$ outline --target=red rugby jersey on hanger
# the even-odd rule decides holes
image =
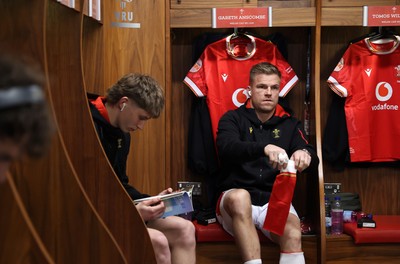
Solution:
[[[367,38],[350,45],[339,62],[327,81],[330,88],[340,96],[345,97],[345,112],[351,162],[381,162],[392,161],[400,159],[400,111],[399,107],[400,101],[400,50],[399,45],[400,39],[397,35],[392,39],[381,39],[377,41],[371,41]]]
[[[278,49],[272,42],[264,40],[248,35],[246,40],[244,37],[233,39],[231,35],[207,46],[200,57],[187,74],[183,82],[193,91],[196,96],[201,97],[206,96],[211,120],[214,139],[215,141],[219,119],[226,111],[235,109],[241,106],[245,102],[248,97],[247,90],[249,83],[249,74],[251,67],[255,64],[262,62],[268,62],[275,65],[280,71],[282,76],[281,80],[280,95],[283,98],[293,87],[298,82],[298,78],[294,71],[281,54]]]

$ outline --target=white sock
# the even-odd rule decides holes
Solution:
[[[279,264],[305,264],[304,253],[302,252],[298,252],[294,253],[281,253],[280,255],[280,259]]]
[[[249,260],[243,263],[246,264],[262,264],[262,260],[260,259],[252,259],[254,260]]]

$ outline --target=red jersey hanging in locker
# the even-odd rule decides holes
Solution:
[[[393,38],[374,40],[367,38],[350,45],[327,81],[330,88],[341,97],[345,97],[345,112],[351,162],[381,162],[392,161],[400,159],[400,111],[399,107],[400,101],[400,38],[394,34]]]
[[[272,42],[263,40],[246,34],[239,34],[238,36],[232,35],[217,41],[207,46],[195,64],[190,70],[184,80],[184,82],[198,97],[202,97],[206,96],[211,119],[213,134],[215,140],[218,123],[220,118],[226,111],[235,109],[244,104],[248,97],[247,90],[249,83],[249,74],[251,67],[255,64],[262,62],[269,62],[277,66],[282,73],[280,92],[280,96],[284,97],[298,81],[298,78],[294,71],[281,54],[278,49]]]

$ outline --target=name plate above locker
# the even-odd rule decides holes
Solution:
[[[239,28],[248,27],[270,27],[272,23],[271,19],[270,21],[272,8],[271,7],[267,8],[212,8],[212,28],[228,28],[241,27]]]
[[[364,6],[363,9],[363,26],[400,26],[400,6]]]

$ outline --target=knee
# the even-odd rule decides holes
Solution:
[[[150,232],[150,236],[153,247],[156,252],[164,252],[165,255],[165,252],[169,252],[169,245],[167,237],[162,233],[157,231],[153,232]]]
[[[225,199],[224,204],[224,206],[227,212],[232,216],[237,215],[244,214],[248,215],[249,212],[251,212],[251,199],[250,195],[248,191],[243,189],[235,189],[237,190],[230,191]]]
[[[286,233],[285,231],[284,237],[286,240],[291,242],[291,244],[296,245],[301,245],[301,233],[300,229],[294,228],[290,228],[292,229],[288,229]]]
[[[196,246],[195,237],[195,228],[192,222],[191,221],[183,220],[181,224],[180,230],[181,234],[180,239],[181,241],[186,247],[191,248]]]
[[[291,222],[288,222],[285,228],[283,236],[281,238],[281,246],[283,246],[285,252],[297,252],[301,250],[301,241],[302,237],[299,219],[297,217],[296,220]]]

